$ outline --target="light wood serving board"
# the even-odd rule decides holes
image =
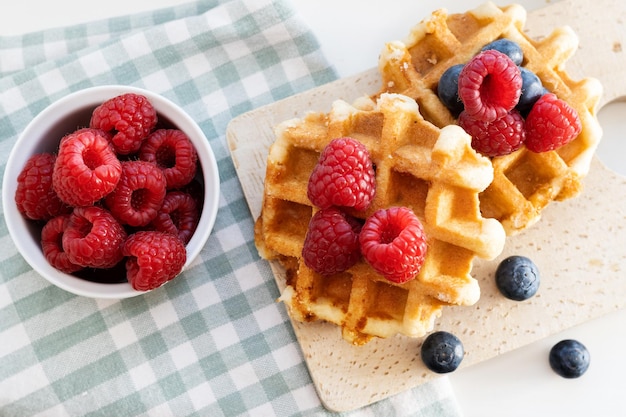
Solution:
[[[471,274],[480,281],[481,300],[473,307],[446,307],[436,325],[461,337],[466,353],[462,367],[481,362],[587,321],[626,307],[626,180],[594,160],[582,195],[567,201],[553,204],[546,209],[540,222],[526,231],[509,239],[501,256],[492,261],[477,260]],[[420,340],[399,336],[386,339],[376,339],[361,347],[352,346],[343,340],[336,326],[321,322],[304,324],[292,321],[300,345],[321,401],[329,410],[342,411],[355,409],[416,386],[438,376],[425,368],[419,357]],[[529,13],[526,27],[531,37],[541,37],[559,26],[570,25],[580,37],[580,49],[567,63],[567,71],[575,79],[590,76],[599,78],[605,90],[601,105],[626,96],[626,5],[620,0],[565,0]],[[329,111],[332,101],[342,99],[351,102],[358,97],[378,91],[380,84],[377,68],[334,82],[247,113],[232,120],[228,128],[227,136],[233,160],[253,217],[260,215],[267,153],[274,139],[273,128],[278,123],[291,118],[304,116],[307,111]],[[493,274],[500,260],[514,253],[529,256],[540,268],[542,280],[538,295],[524,302],[506,300],[495,287]],[[284,275],[278,265],[272,264],[278,287],[284,289]]]

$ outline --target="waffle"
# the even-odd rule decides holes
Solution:
[[[379,69],[383,80],[379,93],[388,92],[403,94],[416,100],[425,119],[440,127],[456,123],[454,117],[440,101],[436,93],[438,81],[445,70],[453,65],[466,63],[488,43],[499,38],[508,38],[517,42],[524,52],[524,66],[537,74],[546,88],[568,103],[578,112],[583,128],[581,133],[574,141],[554,151],[539,154],[528,151],[525,147],[509,155],[493,158],[494,181],[480,196],[480,205],[483,216],[500,220],[509,236],[534,224],[540,217],[542,211],[550,202],[567,199],[578,195],[601,136],[601,129],[595,113],[603,90],[598,80],[590,78],[574,81],[565,73],[564,64],[578,48],[578,38],[569,27],[555,29],[550,35],[540,40],[531,39],[523,33],[526,11],[519,4],[500,8],[489,2],[463,14],[449,14],[443,9],[434,12],[431,16],[414,27],[404,42],[394,41],[385,45],[379,59]]]
[[[268,154],[262,212],[255,225],[255,241],[261,255],[267,259],[279,261],[286,270],[287,282],[280,299],[288,306],[292,318],[299,321],[325,320],[341,327],[343,338],[356,345],[365,343],[373,337],[388,337],[398,333],[418,338],[430,331],[445,305],[472,305],[480,298],[479,284],[470,274],[475,256],[490,259],[500,254],[504,246],[505,232],[499,221],[481,217],[478,195],[493,181],[493,168],[491,162],[471,149],[471,139],[459,126],[451,125],[441,129],[422,118],[415,100],[400,94],[383,93],[374,101],[365,97],[352,104],[337,99],[328,113],[310,113],[303,118],[286,121],[276,127],[276,138]],[[404,206],[411,208],[422,221],[428,240],[428,249],[424,265],[416,278],[404,284],[392,284],[377,273],[363,259],[344,273],[323,277],[304,265],[301,254],[309,220],[316,210],[307,197],[307,182],[322,150],[332,139],[347,136],[357,139],[366,146],[376,167],[376,196],[367,211],[350,213],[363,219],[381,207]]]

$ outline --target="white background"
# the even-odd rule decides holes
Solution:
[[[455,372],[449,376],[461,407],[467,417],[538,416],[626,416],[626,397],[624,379],[626,372],[626,312],[618,312],[569,330],[486,362]],[[454,0],[429,2],[418,0],[290,0],[317,36],[328,59],[334,65],[341,76],[348,76],[376,66],[378,54],[384,42],[405,37],[409,29],[436,8],[445,7],[452,12],[461,12],[480,4],[482,0]],[[20,0],[2,8],[0,15],[0,35],[13,35],[53,27],[81,23],[117,15],[122,15],[184,3],[187,0],[110,0],[93,2],[69,0]],[[622,161],[626,153],[626,141],[621,141],[626,102],[609,104],[600,112],[600,120],[606,133],[597,154],[608,166],[626,176],[626,166]],[[547,359],[549,350],[555,343],[564,338],[575,338],[584,343],[591,352],[591,365],[588,372],[580,379],[568,380],[559,377],[550,370]],[[530,0],[518,2],[531,11],[557,1]]]

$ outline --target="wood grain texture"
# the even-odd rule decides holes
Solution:
[[[460,335],[465,347],[466,355],[461,367],[470,366],[531,343],[568,328],[626,307],[626,286],[623,281],[626,271],[626,180],[594,160],[582,194],[577,198],[553,204],[545,210],[541,221],[530,229],[509,239],[502,254],[493,261],[476,260],[472,273],[481,283],[481,300],[473,307],[447,307],[435,327]],[[331,410],[344,411],[361,407],[418,385],[438,376],[425,368],[418,355],[421,339],[411,339],[399,336],[387,339],[376,339],[362,347],[352,346],[342,340],[338,327],[324,323],[292,323],[321,401]],[[626,96],[626,6],[619,0],[566,0],[530,13],[526,27],[531,37],[539,37],[559,26],[570,25],[580,37],[580,49],[567,63],[566,69],[574,79],[591,76],[599,79],[606,90],[601,105]],[[328,111],[333,100],[343,99],[349,102],[360,96],[376,92],[381,84],[376,68],[360,74],[334,82],[239,116],[229,124],[227,136],[233,160],[253,217],[260,215],[267,151],[274,138],[273,127],[284,120],[302,116],[309,111]],[[540,268],[542,280],[539,294],[523,303],[506,300],[495,287],[493,274],[500,260],[514,253],[531,257]],[[284,276],[278,264],[272,264],[278,287],[284,288]]]

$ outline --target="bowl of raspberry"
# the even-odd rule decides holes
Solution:
[[[148,90],[127,86],[112,85],[87,88],[70,94],[51,104],[32,119],[19,137],[10,153],[3,177],[2,203],[8,231],[20,254],[35,271],[51,283],[74,294],[94,298],[122,299],[135,296],[158,288],[177,277],[197,257],[209,238],[217,215],[220,183],[216,160],[207,138],[194,120],[175,103]]]

